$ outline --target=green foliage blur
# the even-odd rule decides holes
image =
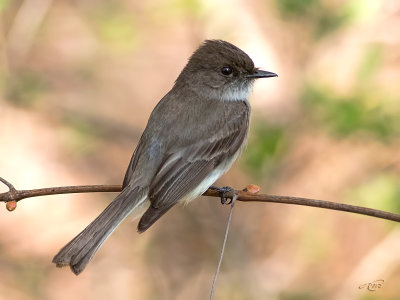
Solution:
[[[254,177],[261,176],[266,176],[269,174],[275,174],[279,169],[279,163],[288,149],[288,134],[284,127],[277,126],[266,123],[264,123],[260,122],[252,126],[252,136],[244,156],[245,157],[244,162],[245,166]]]
[[[24,107],[30,108],[34,107],[37,102],[41,100],[41,97],[46,90],[47,87],[45,79],[42,78],[39,73],[33,71],[27,70],[20,70],[22,71],[4,77],[2,83],[5,94],[5,99],[19,106]]]
[[[355,13],[355,9],[354,4],[357,2],[353,0],[345,2],[337,7],[332,6],[330,2],[319,0],[306,0],[302,1],[290,0],[275,0],[275,4],[283,18],[294,21],[298,23],[307,24],[308,27],[312,28],[313,35],[316,40],[336,31],[351,21],[354,17]]]

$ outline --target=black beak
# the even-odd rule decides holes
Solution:
[[[255,78],[253,79],[260,78],[274,77],[278,77],[278,75],[277,74],[272,72],[266,71],[255,69],[253,73],[251,74],[246,75],[246,78]]]

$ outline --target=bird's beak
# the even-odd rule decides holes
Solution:
[[[252,74],[250,74],[246,75],[246,78],[262,78],[273,77],[277,77],[279,76],[275,73],[267,71],[257,69],[256,68]]]

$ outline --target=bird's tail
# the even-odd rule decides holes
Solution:
[[[53,259],[53,263],[60,267],[69,265],[72,271],[77,275],[83,271],[83,270],[104,242],[108,237],[125,218],[135,209],[143,205],[146,199],[146,194],[138,188],[132,190],[128,189],[123,190],[106,208],[102,213],[79,234],[58,252]]]

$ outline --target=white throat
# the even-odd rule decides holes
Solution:
[[[249,96],[252,91],[253,84],[251,83],[246,83],[248,84],[237,85],[231,86],[225,89],[224,90],[218,97],[224,101],[239,101],[248,100]]]

